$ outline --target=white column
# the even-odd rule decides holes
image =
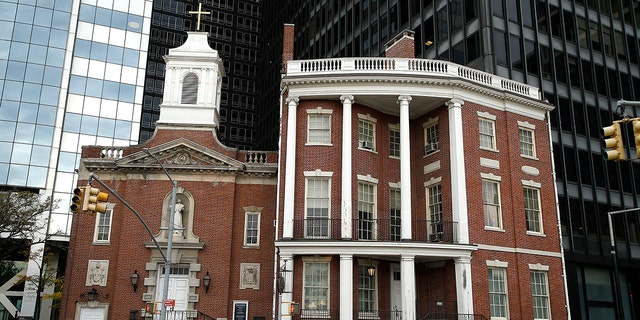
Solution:
[[[402,320],[416,320],[416,293],[415,266],[414,255],[401,255],[401,279],[402,301]]]
[[[340,97],[343,104],[342,140],[342,166],[341,195],[342,199],[341,218],[341,237],[344,239],[352,239],[352,105],[354,102],[354,97],[350,95],[345,95]]]
[[[453,240],[466,245],[469,242],[467,200],[466,189],[466,177],[464,159],[463,125],[461,108],[464,101],[457,99],[453,99],[445,103],[448,107],[450,157],[451,185],[451,193],[453,220],[457,222],[457,234],[458,238]]]
[[[286,255],[280,254],[280,265],[281,269],[279,270],[284,278],[285,282],[284,289],[280,296],[280,307],[279,314],[281,315],[280,319],[286,320],[291,319],[291,316],[285,316],[281,314],[289,311],[284,309],[283,304],[285,302],[293,302],[293,255]]]
[[[353,256],[350,254],[340,254],[340,289],[339,287],[340,294],[340,320],[351,320],[353,317],[353,280],[354,282],[353,273]]]
[[[455,269],[456,289],[457,305],[459,314],[474,314],[471,275],[471,257],[461,257],[456,259],[455,260]]]
[[[411,227],[411,176],[410,143],[409,101],[413,100],[411,96],[399,96],[398,100],[400,107],[400,160],[401,206],[401,240],[412,240]]]
[[[296,188],[295,183],[295,170],[296,166],[295,162],[296,146],[296,132],[297,106],[299,101],[299,97],[290,97],[286,100],[288,107],[288,112],[286,131],[287,142],[286,145],[286,166],[284,196],[283,230],[283,238],[288,239],[293,238],[294,201],[294,197]]]

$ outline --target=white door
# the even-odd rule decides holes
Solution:
[[[391,264],[390,267],[391,272],[390,297],[391,304],[390,306],[391,314],[390,319],[401,319],[402,303],[401,273],[399,264]]]
[[[184,311],[188,309],[188,301],[189,281],[188,276],[171,275],[169,279],[169,283],[167,299],[175,299],[175,306],[172,310],[179,311]],[[160,277],[158,284],[158,294],[155,301],[161,302],[163,301],[164,277]]]
[[[81,308],[80,313],[80,320],[104,320],[105,316],[105,309],[101,308]]]

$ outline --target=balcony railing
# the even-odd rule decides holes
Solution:
[[[354,240],[379,241],[401,241],[401,223],[400,219],[352,219],[352,231],[351,238]],[[341,240],[343,237],[341,231],[342,219],[308,218],[310,219],[300,219],[294,220],[294,230],[293,235],[294,239],[315,240]],[[451,243],[457,243],[457,222],[449,221],[421,220],[412,220],[412,241]]]
[[[355,310],[353,319],[368,320],[368,319],[375,320],[402,320],[402,311],[394,310]],[[328,310],[317,310],[303,309],[300,314],[294,317],[294,319],[315,320],[325,320],[340,319],[339,314],[339,310],[330,311]]]

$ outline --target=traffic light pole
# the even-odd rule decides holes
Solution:
[[[636,211],[640,211],[640,208],[631,208],[633,209],[628,209],[616,211],[608,212],[608,219],[610,240],[611,252],[613,258],[614,270],[614,288],[616,296],[616,308],[618,312],[618,319],[624,319],[624,308],[622,304],[622,298],[619,275],[617,260],[617,252],[614,235],[612,218],[613,220],[613,215],[623,213],[631,212]]]
[[[166,320],[167,307],[165,303],[168,297],[169,281],[170,272],[171,266],[171,260],[172,243],[174,230],[175,210],[177,190],[178,186],[176,181],[173,180],[166,169],[162,164],[157,157],[155,157],[146,147],[142,150],[155,160],[161,167],[173,186],[172,193],[171,205],[169,213],[169,222],[167,240],[168,240],[166,253],[164,270],[163,297],[160,320]]]
[[[166,256],[163,252],[152,232],[149,227],[139,213],[123,199],[113,190],[106,185],[92,173],[89,174],[89,181],[94,180],[107,190],[119,200],[136,215],[141,222],[152,239],[155,245],[165,262],[164,271],[164,287],[160,320],[166,320],[166,307],[164,301],[166,301],[168,296],[168,287],[171,263],[170,259],[171,255],[173,234],[174,230],[174,209],[176,201],[177,186],[177,182],[171,179],[166,170],[158,160],[157,158],[150,154],[158,162],[169,178],[173,185],[171,206],[170,211],[170,220],[168,230],[168,239]],[[149,152],[145,149],[147,153]]]

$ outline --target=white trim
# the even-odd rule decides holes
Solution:
[[[486,260],[486,265],[489,267],[504,268],[508,268],[508,262],[505,261],[501,261],[496,259],[497,260]]]
[[[307,114],[325,114],[329,115],[333,113],[333,109],[326,109],[319,106],[317,108],[313,109],[306,109]]]
[[[400,125],[397,123],[391,124],[393,123],[389,123],[388,126],[390,130],[393,130],[400,131]]]
[[[541,183],[530,180],[522,180],[522,185],[528,187],[532,188],[541,189]]]
[[[427,174],[435,171],[440,169],[441,167],[440,159],[424,166],[424,174]]]
[[[367,115],[358,113],[357,115],[359,120],[363,120],[371,122],[375,124],[377,123],[377,119],[372,117],[369,113],[365,114]]]
[[[400,190],[401,188],[401,186],[400,182],[389,182],[389,187],[392,189],[396,189]]]
[[[500,169],[500,164],[499,160],[490,159],[481,157],[480,160],[480,165],[485,167],[497,169]]]
[[[535,125],[530,123],[527,121],[517,121],[519,127],[525,128],[534,131],[535,129]]]
[[[501,182],[501,176],[498,176],[492,173],[480,173],[482,179],[491,180]]]
[[[255,248],[260,246],[260,239],[261,227],[260,229],[261,221],[261,212],[259,211],[245,211],[244,235],[243,240],[243,246],[246,247]],[[248,222],[248,218],[250,214],[256,214],[257,216],[257,228],[256,243],[247,243],[247,233],[248,229],[247,224]]]
[[[539,263],[535,264],[530,264],[528,265],[530,270],[543,271],[549,271],[549,269],[550,269],[548,265],[543,265]]]
[[[428,118],[428,120],[423,123],[423,128],[427,129],[426,128],[438,123],[439,118],[437,115],[436,117],[432,117]]]
[[[477,111],[477,113],[478,117],[490,120],[495,122],[495,121],[497,118],[498,117],[487,112],[485,112]]]
[[[334,172],[327,171],[323,171],[319,169],[314,170],[316,171],[304,171],[304,176],[307,177],[332,177],[333,173]]]
[[[546,251],[529,249],[521,248],[506,247],[489,245],[483,244],[475,244],[479,250],[488,250],[501,252],[516,253],[520,253],[533,255],[542,256],[562,258],[562,254],[559,252]]]
[[[429,187],[433,185],[435,185],[441,183],[442,177],[433,177],[427,181],[424,182],[424,187]]]
[[[378,185],[378,179],[371,177],[370,173],[365,176],[363,175],[357,175],[357,180],[359,181],[366,182]]]

